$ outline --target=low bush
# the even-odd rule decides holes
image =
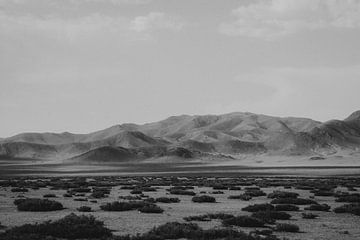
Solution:
[[[105,211],[129,211],[138,209],[147,205],[149,204],[143,201],[139,201],[121,202],[116,201],[111,203],[106,203],[105,205],[101,205],[100,208],[101,209]]]
[[[104,226],[103,222],[97,220],[92,216],[78,216],[74,214],[71,214],[59,220],[53,222],[49,221],[44,223],[38,224],[27,224],[7,230],[0,238],[3,239],[15,240],[28,239],[51,239],[51,237],[58,239],[85,239],[104,238],[112,236],[111,231]]]
[[[270,204],[266,203],[264,204],[258,204],[250,205],[246,207],[242,208],[242,211],[252,212],[265,211],[274,210],[274,206]]]
[[[201,195],[203,196],[196,196],[192,198],[192,201],[198,203],[215,203],[216,201],[217,200],[213,197],[205,195]]]
[[[335,208],[334,211],[336,213],[348,213],[353,214],[359,216],[360,216],[360,204],[356,203],[352,203],[354,204],[346,204],[342,206]]]
[[[252,196],[250,197],[255,197],[266,196],[266,193],[261,190],[246,190],[245,193],[245,195]]]
[[[271,202],[271,204],[286,204],[303,205],[318,204],[317,202],[311,199],[295,198],[276,198],[278,199],[273,199]]]
[[[234,217],[225,219],[222,221],[223,225],[227,226],[231,226],[248,227],[263,227],[265,224],[265,222],[257,218],[252,217],[248,216],[238,216]]]
[[[42,196],[45,198],[54,198],[58,197],[54,194],[46,194]]]
[[[24,188],[13,188],[12,187],[11,192],[28,192],[28,189]]]
[[[64,209],[62,204],[56,201],[45,199],[29,198],[27,199],[18,199],[14,201],[14,203],[19,211],[34,211],[32,212],[39,211],[55,211]]]
[[[195,196],[196,194],[196,193],[192,191],[178,189],[174,189],[170,191],[170,194],[176,195],[180,195]]]
[[[299,211],[299,207],[295,205],[289,204],[278,204],[280,205],[275,205],[275,206],[274,210],[277,211]]]
[[[281,232],[299,232],[299,227],[297,225],[293,224],[284,223],[280,223],[276,225],[276,231]]]
[[[80,212],[92,212],[92,208],[87,206],[82,206],[76,209]]]
[[[312,204],[308,207],[304,208],[304,210],[319,211],[328,211],[332,208],[329,205],[325,204]]]
[[[360,195],[358,194],[350,194],[352,195],[343,196],[339,196],[336,200],[336,202],[340,202],[353,203],[360,203]]]
[[[130,194],[142,194],[142,191],[138,189],[133,189],[135,190],[130,191]]]
[[[212,213],[214,214],[209,214],[194,216],[185,217],[184,220],[187,221],[211,221],[213,219],[218,219],[222,220],[230,218],[233,218],[234,216],[230,214],[220,213]]]
[[[246,194],[242,194],[238,195],[231,195],[227,198],[230,199],[237,199],[245,201],[248,201],[252,199],[252,197]]]
[[[164,197],[160,197],[155,199],[156,202],[167,203],[176,203],[180,202],[180,199],[178,198],[170,198]]]
[[[279,191],[275,191],[272,193],[268,194],[268,198],[273,198],[271,199],[278,198],[296,198],[300,195],[298,193],[292,192]]]
[[[320,217],[318,215],[311,213],[302,213],[302,218],[307,219],[314,219]]]
[[[258,212],[254,212],[251,216],[255,218],[257,218],[265,222],[270,224],[275,223],[276,220],[289,220],[291,217],[291,215],[287,213],[283,212],[275,211],[260,211]]]
[[[148,204],[150,205],[146,205],[140,208],[139,209],[140,212],[145,213],[163,213],[164,211],[163,209],[158,206],[153,204]]]

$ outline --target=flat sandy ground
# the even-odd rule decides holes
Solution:
[[[159,187],[158,192],[146,192],[145,194],[153,197],[168,196],[181,198],[181,203],[164,204],[158,203],[165,211],[161,214],[147,214],[136,211],[116,212],[104,212],[98,207],[103,203],[119,200],[118,196],[124,196],[129,195],[130,190],[123,190],[118,187],[113,187],[110,196],[104,199],[100,199],[98,203],[82,202],[78,202],[62,196],[66,190],[50,190],[47,188],[42,188],[38,190],[31,190],[24,194],[12,193],[9,188],[0,188],[0,222],[4,225],[8,227],[30,223],[59,219],[73,212],[77,212],[76,208],[83,206],[91,206],[95,211],[87,214],[92,214],[97,218],[105,222],[106,226],[116,231],[115,234],[133,234],[145,232],[157,225],[163,224],[167,222],[176,221],[183,222],[183,217],[202,214],[219,212],[228,213],[236,215],[249,215],[249,213],[240,210],[249,204],[270,202],[270,199],[263,197],[257,197],[247,202],[239,200],[230,200],[226,198],[230,195],[235,195],[243,193],[243,190],[236,191],[224,190],[224,194],[207,194],[216,197],[217,203],[195,203],[191,202],[191,196],[180,196],[168,195],[164,187]],[[318,219],[310,220],[302,219],[301,212],[289,212],[292,216],[292,220],[277,222],[287,222],[295,224],[300,227],[301,233],[277,233],[278,236],[282,236],[292,239],[321,240],[336,239],[353,240],[360,239],[360,216],[348,214],[337,214],[331,211],[329,212],[314,212],[320,216]],[[40,198],[47,193],[52,193],[57,195],[56,200],[62,203],[66,209],[60,211],[50,212],[21,212],[17,211],[13,201],[20,195]],[[344,203],[336,203],[334,197],[315,197],[316,202],[329,204],[333,208],[341,205]],[[214,220],[210,222],[195,222],[204,228],[208,228],[222,225],[219,221]],[[286,189],[286,191],[298,192],[301,197],[307,197],[311,194],[305,190]],[[277,190],[285,190],[282,186],[261,189],[268,193]],[[202,191],[210,192],[214,190],[208,188],[197,188],[196,186],[194,191],[198,193]],[[245,231],[254,230],[247,228],[240,228]],[[343,234],[347,230],[350,234]],[[347,190],[340,188],[336,190]],[[300,206],[301,210],[305,206]]]

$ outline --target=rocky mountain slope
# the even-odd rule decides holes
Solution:
[[[115,125],[109,128],[88,134],[56,133],[24,133],[0,140],[0,157],[9,159],[18,158],[33,159],[81,161],[128,161],[167,156],[183,158],[193,158],[197,156],[223,156],[234,157],[246,154],[290,155],[320,155],[333,154],[340,150],[358,151],[360,144],[360,111],[352,114],[344,120],[333,120],[323,123],[304,118],[282,118],[250,113],[233,113],[221,115],[190,116],[184,115],[171,117],[161,121],[142,125],[132,124]]]

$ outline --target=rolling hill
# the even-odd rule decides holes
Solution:
[[[220,156],[235,157],[243,155],[302,155],[306,156],[334,154],[342,149],[351,152],[359,151],[360,144],[360,111],[356,111],[343,120],[331,120],[323,123],[305,118],[296,118],[292,117],[282,118],[250,113],[232,113],[220,115],[209,115],[197,116],[184,115],[170,117],[162,121],[140,125],[134,124],[124,124],[112,126],[106,129],[86,134],[60,133],[22,133],[8,138],[0,139],[0,157],[11,159],[17,158],[55,160],[80,161],[129,161],[168,156],[179,158],[195,158],[199,156]]]

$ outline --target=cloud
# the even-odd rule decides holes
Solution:
[[[163,30],[180,31],[184,26],[184,22],[177,18],[168,15],[162,12],[151,12],[147,15],[143,16],[138,16],[131,21],[130,28],[131,29],[137,32],[148,32],[154,30]]]
[[[294,67],[264,68],[255,72],[243,73],[239,74],[236,79],[241,84],[251,82],[259,86],[265,87],[271,90],[271,94],[265,94],[256,90],[252,91],[255,97],[263,99],[265,95],[268,100],[260,102],[241,103],[237,103],[238,109],[252,109],[257,112],[278,115],[295,115],[313,117],[319,120],[328,120],[336,117],[343,117],[355,110],[359,108],[360,95],[357,93],[360,86],[359,77],[360,79],[360,65],[352,65],[354,66],[340,67],[298,68]],[[342,113],[337,116],[335,111]]]
[[[360,28],[360,1],[356,0],[259,0],[250,3],[249,5],[242,6],[232,11],[232,15],[237,19],[235,21],[221,24],[218,30],[223,34],[233,36],[245,36],[259,38],[263,38],[267,40],[273,40],[302,31],[335,28],[345,28],[349,29]]]

